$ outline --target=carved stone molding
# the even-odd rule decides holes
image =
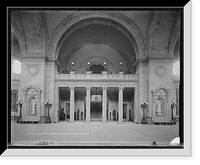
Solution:
[[[36,66],[33,65],[29,67],[29,74],[32,76],[36,76],[39,72],[39,68]]]
[[[152,54],[168,54],[168,47],[160,46],[152,46],[151,51]]]
[[[157,97],[161,97],[165,96],[167,101],[169,100],[170,91],[171,90],[167,88],[160,86],[162,87],[157,88],[154,90],[152,90],[152,92],[153,100],[154,102]]]
[[[166,72],[166,68],[163,66],[159,66],[155,68],[154,72],[157,77],[163,77],[164,76]]]
[[[23,89],[25,105],[24,107],[23,114],[26,116],[39,116],[39,115],[41,111],[41,96],[42,90],[34,86],[30,85],[31,86],[28,86]]]
[[[156,89],[151,91],[152,93],[152,99],[153,105],[152,103],[153,109],[153,113],[157,115],[155,116],[166,116],[168,113],[168,106],[170,93],[170,89],[168,89],[164,87],[160,86],[162,87],[156,88]]]

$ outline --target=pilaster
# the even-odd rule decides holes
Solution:
[[[119,116],[118,121],[120,124],[123,123],[123,91],[124,87],[119,87],[119,94],[118,109],[118,118]]]
[[[107,87],[103,87],[102,90],[103,88],[103,96],[102,109],[102,122],[105,123],[106,121],[106,115],[107,101]]]
[[[68,88],[70,89],[70,122],[74,122],[74,92],[75,88],[73,87]]]
[[[138,87],[135,87],[134,92],[134,123],[138,123],[139,121],[139,113],[140,109],[139,102],[139,98]]]
[[[90,102],[91,98],[90,100],[91,95],[90,97],[91,94],[90,93],[91,87],[86,87],[86,123],[89,123],[90,121]]]

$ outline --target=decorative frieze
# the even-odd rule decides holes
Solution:
[[[170,90],[164,87],[160,87],[154,90],[152,90],[153,108],[153,112],[155,115],[156,116],[166,116],[167,114],[168,104],[169,102]]]
[[[162,54],[163,55],[164,54],[168,54],[168,47],[160,46],[152,46],[151,50],[151,54]]]
[[[117,81],[115,80],[132,81],[138,81],[138,76],[134,74],[57,74],[55,77],[56,80],[75,80],[73,79],[78,80],[113,80]]]

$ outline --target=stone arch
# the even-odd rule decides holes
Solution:
[[[170,34],[169,43],[168,45],[169,49],[169,53],[170,55],[174,55],[174,51],[177,43],[180,39],[180,35],[181,35],[180,33],[181,29],[180,31],[181,27],[180,26],[181,22],[180,13],[178,13],[180,12],[176,13],[174,22],[173,22]]]
[[[11,31],[15,36],[17,39],[19,43],[21,54],[24,55],[25,53],[25,47],[24,36],[22,32],[18,27],[12,20],[11,23]]]
[[[178,41],[179,39],[180,41],[180,27],[177,27],[173,34],[172,36],[171,34],[171,37],[169,41],[169,53],[170,55],[174,55],[174,51],[176,46],[176,44]]]
[[[132,40],[135,39],[136,45],[133,46],[136,48],[136,58],[142,58],[144,54],[145,42],[144,37],[142,32],[136,24],[130,19],[126,16],[118,12],[112,13],[105,12],[99,11],[89,11],[87,12],[77,12],[69,16],[62,21],[53,32],[50,38],[51,52],[50,50],[52,58],[57,58],[57,50],[59,45],[58,44],[60,40],[63,35],[71,26],[80,21],[83,20],[90,18],[94,18],[98,19],[99,18],[103,18],[116,22],[121,25],[126,29],[126,32],[128,32],[132,35],[130,36],[129,34],[129,41],[131,36],[132,38],[133,36]]]
[[[118,50],[117,49],[114,45],[110,44],[105,41],[101,41],[97,40],[99,41],[94,41],[90,43],[84,43],[75,49],[73,50],[68,54],[67,55],[68,59],[70,60],[71,57],[79,50],[84,47],[88,45],[95,44],[100,44],[108,46],[115,50],[120,54],[121,54],[126,64],[128,70],[131,70],[132,68],[129,62],[128,63],[128,58],[125,54],[125,53]],[[70,61],[67,61],[65,67],[66,69],[67,65],[67,63]]]
[[[174,49],[173,54],[175,58],[180,58],[180,38],[179,38],[176,43]]]

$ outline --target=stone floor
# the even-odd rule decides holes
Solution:
[[[89,123],[81,122],[77,122],[71,123],[67,122],[63,122],[48,124],[19,124],[12,121],[11,128],[11,141],[13,145],[42,145],[65,146],[77,146],[81,145],[88,146],[86,145],[93,146],[126,146],[149,145],[154,141],[159,145],[169,145],[171,140],[178,136],[178,124],[174,125],[149,125],[135,124],[131,122],[124,122],[123,124],[119,124],[116,122],[106,122],[108,123],[94,122]]]

